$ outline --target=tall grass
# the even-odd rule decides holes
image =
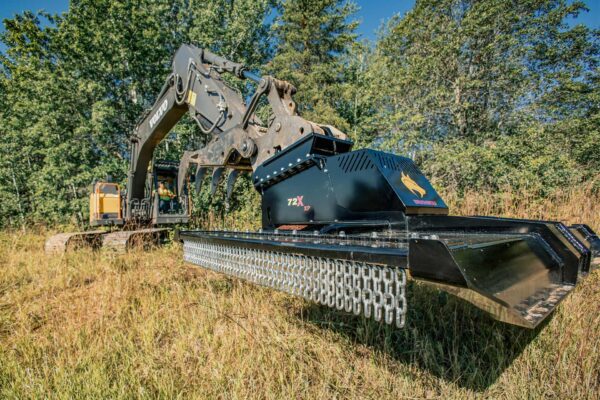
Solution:
[[[490,215],[520,218],[555,220],[569,224],[585,222],[596,229],[600,228],[600,195],[598,191],[599,177],[577,186],[563,189],[558,189],[546,198],[540,198],[537,193],[525,191],[518,192],[513,189],[509,188],[499,192],[469,192],[459,197],[456,191],[446,190],[442,197],[447,201],[452,212],[462,215]]]
[[[82,250],[62,256],[47,257],[43,253],[44,231],[0,232],[0,398],[319,398],[566,398],[599,399],[600,393],[600,273],[596,270],[563,302],[550,320],[538,329],[530,331],[496,322],[466,303],[416,283],[409,287],[409,312],[406,328],[399,330],[314,305],[306,301],[187,265],[181,261],[181,248],[176,244],[148,252],[136,251],[122,255]],[[554,198],[541,202],[521,194],[467,194],[464,198],[446,197],[459,214],[485,214],[591,222],[594,228],[600,228],[600,202],[590,187],[556,194]]]

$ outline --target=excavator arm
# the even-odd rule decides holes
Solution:
[[[187,112],[195,120],[204,132],[217,134],[229,129],[241,122],[241,116],[245,110],[241,96],[222,81],[217,70],[230,72],[243,78],[246,72],[243,65],[229,62],[207,51],[194,46],[184,45],[177,52],[172,64],[172,72],[167,78],[154,104],[149,111],[144,114],[131,137],[130,169],[129,170],[127,200],[129,205],[145,197],[145,184],[148,167],[156,147]],[[135,210],[128,206],[126,218],[131,218]]]
[[[225,168],[233,170],[228,179],[228,194],[231,194],[233,184],[240,171],[254,170],[266,159],[295,142],[303,135],[315,134],[330,135],[343,139],[347,136],[333,127],[317,125],[298,116],[292,96],[296,90],[290,83],[267,76],[262,78],[247,70],[243,64],[232,62],[209,51],[190,45],[182,45],[177,52],[172,63],[172,72],[167,78],[152,108],[143,116],[131,138],[131,156],[128,183],[126,219],[135,214],[134,205],[144,198],[146,173],[156,147],[187,112],[203,134],[210,136],[207,145],[198,150],[185,152],[181,160],[178,177],[178,187],[180,196],[190,164],[196,165],[197,190],[208,167],[213,169],[213,191],[223,175]],[[248,79],[258,84],[257,88],[247,107],[239,92],[230,87],[221,77],[221,73],[230,73],[240,79]],[[266,96],[274,115],[267,127],[254,114],[261,96]]]

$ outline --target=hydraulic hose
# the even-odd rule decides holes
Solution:
[[[205,135],[211,134],[218,125],[223,117],[225,112],[224,110],[221,110],[219,116],[215,121],[211,127],[208,129],[206,131],[201,122],[196,116],[197,115],[192,115],[192,119],[197,123],[202,133],[207,134]]]

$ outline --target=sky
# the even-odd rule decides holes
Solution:
[[[383,22],[390,18],[394,14],[399,13],[403,14],[410,10],[414,4],[415,0],[353,0],[359,5],[360,9],[356,16],[361,23],[358,29],[358,33],[364,38],[372,40],[376,38],[376,32]],[[13,17],[15,13],[21,12],[25,10],[30,10],[37,11],[43,9],[48,12],[53,13],[61,13],[68,10],[68,0],[0,0],[0,20]],[[593,28],[600,28],[600,0],[584,0],[591,12],[580,15],[574,22],[585,24]],[[0,27],[1,32],[4,28],[3,23]],[[1,43],[0,50],[3,50]]]

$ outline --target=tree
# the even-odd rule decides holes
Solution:
[[[577,140],[569,139],[565,129],[572,127],[577,118],[588,123],[598,108],[597,72],[599,49],[598,33],[580,25],[570,26],[566,21],[586,9],[580,1],[542,0],[515,1],[491,0],[418,0],[413,10],[403,17],[397,16],[390,21],[377,44],[375,57],[369,69],[370,92],[379,115],[373,122],[381,133],[379,141],[384,147],[415,155],[423,165],[437,173],[444,183],[465,186],[480,178],[481,169],[473,168],[472,173],[456,174],[456,163],[444,164],[441,160],[462,160],[466,163],[475,155],[466,148],[480,148],[493,154],[498,166],[497,175],[511,167],[530,177],[513,181],[533,183],[530,173],[537,167],[525,164],[525,160],[493,149],[517,149],[516,144],[525,145],[537,164],[543,158],[545,165],[561,163],[570,179],[578,179],[577,164],[590,157],[590,142],[584,138],[581,123]],[[545,139],[543,150],[531,140]],[[556,180],[549,179],[540,186],[557,184]],[[532,136],[532,128],[540,134]]]
[[[348,21],[357,8],[354,3],[340,0],[287,0],[278,4],[279,13],[273,25],[273,31],[276,43],[275,57],[267,68],[268,72],[295,85],[298,90],[296,100],[299,106],[299,111],[305,118],[333,125],[343,130],[350,127],[339,113],[341,88],[344,77],[344,67],[343,58],[348,54],[356,36],[354,32],[357,26],[357,21]]]
[[[569,4],[556,0],[513,1],[508,7],[506,1],[494,0],[475,1],[469,0],[420,0],[404,18],[397,17],[391,20],[385,34],[378,44],[378,63],[374,63],[376,76],[386,75],[386,82],[377,82],[374,76],[375,90],[382,93],[380,99],[391,124],[419,133],[422,139],[433,140],[450,136],[458,136],[475,140],[487,139],[487,134],[510,133],[523,117],[524,108],[534,117],[543,118],[541,113],[534,115],[534,108],[549,91],[556,90],[560,75],[576,82],[597,60],[597,50],[593,41],[593,32],[581,26],[569,28],[565,20],[583,10],[584,5],[580,1]]]
[[[80,98],[72,81],[65,78],[61,70],[55,66],[52,50],[52,39],[56,31],[52,28],[44,29],[40,28],[40,17],[53,21],[52,17],[43,14],[37,15],[27,12],[11,21],[6,21],[7,30],[2,39],[8,46],[7,55],[2,58],[4,74],[4,101],[7,106],[0,114],[0,124],[3,128],[3,143],[0,149],[2,156],[2,189],[11,194],[5,213],[11,218],[17,213],[23,220],[25,215],[33,219],[57,220],[60,215],[82,215],[66,211],[80,211],[77,189],[90,181],[86,166],[93,163],[93,157],[85,137],[74,129],[85,119],[80,112]]]
[[[600,135],[600,32],[566,22],[586,9],[581,1],[551,0],[418,0],[407,16],[395,16],[385,25],[375,46],[357,42],[354,2],[338,0],[151,0],[71,0],[69,11],[60,17],[26,12],[4,22],[5,30],[0,36],[7,49],[0,59],[0,191],[5,195],[0,203],[0,224],[34,221],[59,222],[85,219],[89,183],[109,175],[123,183],[127,169],[129,137],[144,109],[152,105],[170,69],[172,56],[181,43],[192,43],[244,63],[256,70],[273,58],[262,71],[291,82],[299,89],[296,98],[304,118],[337,126],[348,133],[358,146],[377,146],[412,156],[431,176],[443,184],[458,188],[498,188],[503,185],[528,187],[541,193],[556,186],[568,185],[600,172],[600,153],[597,146]],[[156,157],[177,159],[183,149],[199,148],[207,138],[199,134],[194,122],[184,119],[157,150]],[[238,203],[247,206],[251,184],[246,181]],[[252,88],[245,82],[231,80],[246,98]],[[276,6],[272,29],[267,21]]]

